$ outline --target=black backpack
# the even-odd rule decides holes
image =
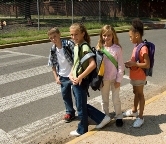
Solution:
[[[96,50],[96,48],[94,47],[89,46],[87,43],[83,43],[82,45],[79,46],[78,56],[80,59],[79,65],[78,66],[76,70],[77,77],[78,75],[78,71],[81,67],[84,72],[83,66],[82,66],[84,62],[88,60],[90,57],[94,57],[96,63],[96,67],[87,77],[83,79],[82,83],[84,84],[82,84],[88,91],[89,85],[94,91],[99,90],[100,90],[100,88],[103,83],[104,68],[103,57],[103,53],[100,51]],[[82,49],[82,46],[84,45],[88,45],[91,50],[92,51],[86,54],[82,57],[81,57],[80,53]],[[89,92],[88,95],[89,97]]]

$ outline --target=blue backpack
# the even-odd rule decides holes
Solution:
[[[139,62],[139,53],[142,47],[146,45],[148,49],[148,53],[150,61],[150,68],[146,69],[142,69],[144,70],[146,76],[152,76],[154,63],[154,59],[155,49],[155,45],[153,43],[149,42],[145,39],[143,42],[138,45],[136,50],[135,57],[136,62]]]

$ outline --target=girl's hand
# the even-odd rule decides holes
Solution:
[[[119,82],[115,82],[114,84],[115,88],[116,88],[120,87],[120,83]]]
[[[61,84],[60,79],[59,81],[59,77],[56,78],[56,83],[59,84]]]
[[[125,65],[125,67],[130,68],[128,67],[137,66],[136,64],[137,63],[132,61],[128,61],[124,63]]]
[[[72,83],[74,83],[74,79],[73,75],[70,74],[69,76],[69,80],[70,79]]]
[[[81,85],[82,79],[82,77],[81,76],[77,76],[79,77],[75,79],[74,84],[76,84],[77,86],[77,84]]]

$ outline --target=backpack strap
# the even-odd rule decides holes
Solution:
[[[103,47],[101,49],[102,51],[108,58],[115,66],[118,70],[118,63],[114,57]],[[124,71],[124,76],[125,74],[125,69]]]
[[[135,54],[135,61],[138,62],[139,62],[139,55],[141,48],[145,45],[147,44],[145,42],[141,42],[143,43],[140,43],[137,47]]]
[[[92,52],[90,52],[89,52],[82,57],[81,56],[82,46],[84,45],[88,45],[91,50],[92,51],[92,48],[87,44],[89,43],[82,43],[79,47],[79,48],[78,52],[79,64],[76,70],[76,74],[78,77],[78,71],[80,68],[81,66],[83,70],[84,70],[82,66],[84,62],[90,58],[90,57],[94,57],[96,55]]]
[[[50,52],[51,50],[51,55],[53,55],[56,51],[56,45],[54,45],[52,46]]]
[[[103,47],[101,49],[103,53],[107,56],[110,61],[114,64],[117,69],[118,67],[118,63],[112,55]]]
[[[73,56],[73,53],[71,49],[70,50],[70,45],[68,40],[62,40],[62,46],[66,51],[68,56],[72,59],[73,59],[72,54]]]
[[[78,75],[78,71],[82,66],[84,62],[90,58],[95,56],[95,54],[90,52],[90,53],[85,54],[81,59],[77,68],[76,71],[77,77]]]
[[[78,70],[82,67],[83,71],[84,70],[82,66],[85,61],[92,57],[96,56],[95,55],[93,52],[86,53],[82,58],[81,55],[82,54],[80,54],[82,50],[82,46],[85,44],[88,45],[92,52],[92,50],[92,48],[87,44],[89,43],[84,43],[79,46],[77,47],[79,48],[78,53],[79,63],[77,67],[76,72],[77,78],[78,76]],[[90,97],[89,90],[88,92],[89,85],[86,83],[87,84],[83,84],[86,89],[87,96]],[[87,79],[83,79],[82,82],[85,81],[87,82]]]

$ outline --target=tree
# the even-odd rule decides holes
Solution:
[[[31,19],[31,16],[30,5],[33,0],[26,0],[24,1],[25,3],[24,2],[25,6],[24,5],[25,9],[25,19]]]

